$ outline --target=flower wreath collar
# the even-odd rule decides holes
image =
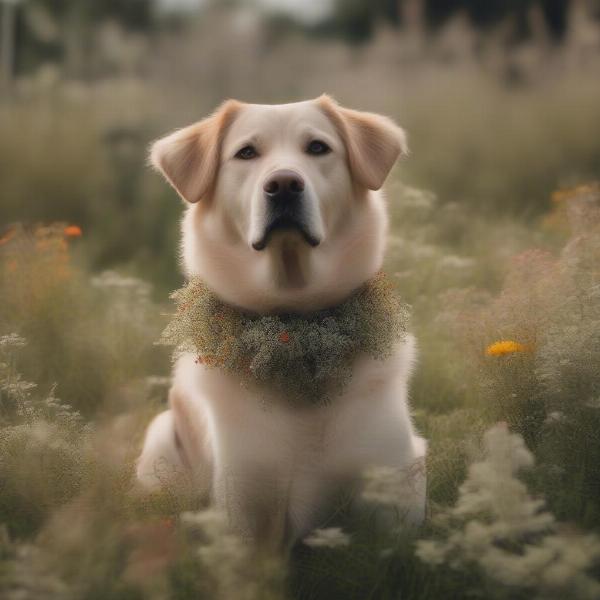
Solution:
[[[238,376],[244,385],[274,390],[283,394],[292,401],[315,404],[327,402],[340,393],[351,378],[354,360],[361,354],[382,360],[390,355],[396,342],[402,340],[406,333],[409,314],[407,305],[402,303],[384,274],[380,273],[359,288],[343,302],[333,307],[305,314],[260,315],[244,312],[223,302],[200,278],[194,277],[183,287],[172,294],[177,308],[159,343],[176,346],[174,357],[190,352],[197,356],[197,361],[209,368],[219,368]]]

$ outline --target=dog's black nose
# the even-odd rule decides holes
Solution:
[[[263,186],[264,193],[266,198],[274,202],[297,200],[302,196],[305,186],[303,178],[295,171],[282,169],[274,172],[268,177]]]

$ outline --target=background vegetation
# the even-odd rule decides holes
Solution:
[[[596,2],[338,2],[324,18],[307,23],[284,14],[264,13],[250,3],[214,2],[195,13],[159,12],[146,1],[82,3],[29,0],[17,6],[14,78],[4,80],[0,113],[0,596],[10,598],[464,598],[596,598],[600,574],[600,191],[596,183],[600,169],[600,35]],[[165,404],[169,355],[154,344],[164,326],[168,292],[182,283],[175,258],[181,205],[173,192],[145,167],[147,145],[155,136],[204,116],[225,97],[272,103],[314,96],[327,91],[349,106],[389,113],[408,130],[412,154],[393,174],[387,186],[392,225],[386,269],[412,308],[421,357],[411,393],[417,424],[429,440],[429,522],[419,531],[399,531],[381,540],[366,523],[329,523],[295,548],[290,560],[256,555],[231,534],[218,514],[169,492],[148,498],[139,497],[131,483],[132,467],[146,423]],[[367,502],[383,505],[400,493],[398,480],[386,472],[370,474]]]

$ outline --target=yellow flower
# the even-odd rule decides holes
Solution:
[[[531,347],[512,340],[500,340],[488,346],[485,351],[485,354],[489,356],[501,356],[514,353],[531,351]]]

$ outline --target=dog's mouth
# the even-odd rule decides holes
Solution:
[[[310,229],[303,219],[294,215],[286,214],[271,216],[268,221],[260,238],[252,242],[252,246],[255,250],[260,251],[264,250],[271,240],[274,234],[279,232],[294,231],[298,232],[307,244],[313,247],[319,246],[321,240],[310,231]]]

